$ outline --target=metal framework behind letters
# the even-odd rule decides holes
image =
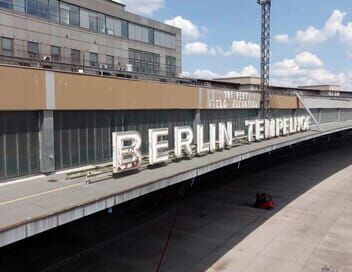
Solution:
[[[270,24],[271,20],[271,0],[256,0],[261,6],[262,19],[261,20],[261,90],[262,94],[261,111],[262,118],[264,119],[268,117],[268,113],[270,94],[270,89],[269,85],[270,77],[270,36],[271,28]]]

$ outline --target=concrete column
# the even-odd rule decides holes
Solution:
[[[341,109],[337,109],[337,121],[340,122],[341,120]]]
[[[49,110],[45,110],[40,113],[40,129],[39,133],[40,147],[40,168],[41,172],[47,174],[55,172],[55,161],[54,138],[54,120],[53,111]]]

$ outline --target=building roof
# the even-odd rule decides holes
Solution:
[[[260,85],[260,79],[259,77],[245,76],[243,77],[232,77],[218,78],[213,80],[219,81],[233,83],[235,83],[243,85]]]
[[[323,91],[341,91],[341,86],[337,85],[331,85],[327,84],[325,85],[312,85],[300,86],[297,88],[304,89],[318,90]]]
[[[124,7],[126,7],[126,5],[116,1],[112,0],[105,0],[107,1],[118,5]]]

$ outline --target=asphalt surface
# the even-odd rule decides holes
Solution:
[[[331,145],[324,140],[316,142],[315,148],[300,147],[288,149],[269,155],[265,155],[236,166],[230,167],[196,180],[192,183],[188,182],[137,200],[132,201],[113,209],[111,214],[106,211],[10,246],[0,249],[0,271],[130,271],[155,272],[172,224],[176,215],[176,221],[160,270],[166,272],[181,271],[204,272],[227,271],[231,272],[268,271],[317,271],[332,272],[352,271],[352,141],[348,139]],[[277,206],[275,210],[267,211],[256,209],[251,206],[257,192],[269,192],[273,197]]]

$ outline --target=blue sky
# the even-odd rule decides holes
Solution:
[[[201,1],[171,0],[122,0],[131,11],[183,28],[183,71],[185,75],[208,78],[226,76],[257,75],[259,70],[260,12],[260,8],[256,0],[223,0],[213,1],[205,0]],[[344,89],[352,90],[352,0],[319,0],[272,0],[272,12],[271,73],[272,83],[293,86],[297,85],[330,83],[342,85]]]

